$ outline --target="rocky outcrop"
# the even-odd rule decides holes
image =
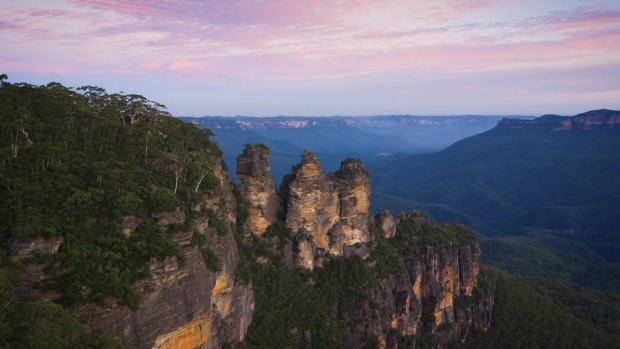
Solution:
[[[461,244],[449,243],[421,246],[422,256],[414,254],[404,256],[406,273],[395,273],[383,285],[383,289],[392,291],[387,300],[391,314],[390,326],[401,335],[419,334],[422,330],[436,333],[444,344],[454,339],[463,340],[467,337],[469,330],[473,328],[489,329],[493,302],[492,296],[467,302],[458,302],[463,297],[471,297],[476,284],[479,267],[478,261],[481,254],[480,246],[474,238]],[[426,216],[417,214],[401,214],[397,220],[409,220],[420,229],[431,223]],[[402,233],[397,228],[395,236]],[[388,217],[383,211],[379,216]]]
[[[179,249],[183,262],[174,256],[162,260],[152,259],[148,266],[148,277],[135,283],[134,288],[141,297],[137,309],[132,310],[111,301],[104,307],[98,309],[100,315],[95,325],[107,332],[119,334],[125,345],[146,348],[220,348],[227,342],[236,343],[244,339],[253,314],[254,300],[252,287],[240,284],[236,277],[239,260],[237,246],[232,234],[236,210],[230,182],[222,166],[218,164],[215,169],[215,175],[221,180],[218,187],[205,193],[203,203],[195,209],[210,209],[215,212],[215,216],[227,226],[229,232],[218,232],[205,215],[194,220],[191,229],[174,233],[173,238]],[[205,247],[213,250],[221,264],[221,271],[215,272],[208,269],[198,246],[191,243],[192,234],[203,234],[207,242]],[[155,214],[159,224],[176,223],[186,216],[176,212]]]
[[[396,227],[398,222],[395,217],[391,214],[389,210],[383,208],[379,213],[376,218],[377,225],[380,227],[383,232],[383,236],[386,238],[393,238],[396,234]]]
[[[338,190],[340,206],[339,220],[338,224],[333,228],[331,233],[334,241],[333,246],[330,252],[336,255],[343,255],[343,248],[360,243],[365,244],[369,239],[368,223],[369,217],[370,176],[361,161],[356,159],[347,159],[342,162],[339,170],[335,172],[333,176]]]
[[[352,254],[366,254],[358,247],[368,241],[369,237],[367,224],[369,216],[368,212],[370,191],[369,176],[362,163],[358,160],[349,159],[342,162],[341,167],[334,175],[329,176],[322,171],[318,158],[309,150],[305,150],[302,156],[302,161],[284,179],[281,186],[281,192],[286,203],[286,226],[293,232],[299,265],[309,269],[319,266],[330,256],[339,256],[348,252]]]
[[[55,254],[58,250],[63,241],[63,237],[52,237],[47,239],[42,237],[38,237],[33,240],[27,240],[11,239],[8,243],[8,251],[11,258],[22,261],[29,258],[34,258],[36,254],[49,255]]]
[[[10,239],[7,243],[9,256],[14,259],[24,263],[24,271],[21,278],[21,283],[18,287],[19,292],[29,296],[44,300],[52,301],[58,299],[58,293],[52,290],[40,287],[38,286],[50,280],[52,276],[46,271],[47,267],[47,258],[57,253],[64,239],[60,236],[54,236],[49,238],[38,237],[33,240]]]
[[[276,191],[272,176],[270,165],[268,160],[270,153],[270,149],[263,145],[252,144],[246,146],[242,154],[237,157],[237,177],[240,181],[238,189],[248,204],[249,218],[248,218],[251,231],[255,234],[260,236],[264,233],[268,226],[276,222],[278,218],[278,210],[280,207],[280,199]]]

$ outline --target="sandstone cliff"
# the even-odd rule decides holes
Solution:
[[[339,170],[332,174],[322,172],[319,160],[311,151],[305,150],[302,159],[282,181],[281,191],[286,209],[285,225],[289,230],[291,242],[276,248],[285,238],[272,236],[262,241],[268,245],[270,257],[263,255],[257,258],[259,263],[266,264],[278,253],[284,262],[290,253],[294,255],[297,267],[313,270],[318,267],[329,268],[334,258],[357,256],[368,258],[366,263],[373,271],[350,270],[351,273],[377,273],[378,283],[367,285],[366,296],[346,317],[341,314],[344,304],[336,305],[334,310],[347,325],[342,330],[342,337],[354,347],[366,345],[369,336],[375,338],[380,347],[394,348],[398,338],[433,333],[441,345],[454,340],[465,340],[472,328],[487,329],[490,325],[493,300],[492,295],[474,295],[481,251],[478,242],[468,229],[458,226],[446,226],[431,223],[427,216],[418,212],[403,213],[396,217],[384,209],[375,217],[369,216],[369,175],[360,160],[348,159],[342,162]],[[254,151],[250,145],[239,158],[245,168],[269,169],[267,158],[253,155]],[[271,186],[270,178],[263,180],[241,191],[251,207],[257,196]],[[399,269],[385,259],[390,250],[399,255],[395,258],[403,263]],[[306,331],[302,340],[312,347],[314,333]],[[251,171],[238,169],[238,173],[247,173]],[[252,178],[261,178],[257,172]],[[379,231],[371,234],[371,228]]]
[[[97,314],[93,326],[118,337],[127,347],[154,348],[220,348],[226,343],[237,343],[243,340],[252,319],[254,304],[253,287],[241,284],[237,279],[239,256],[237,246],[232,234],[235,225],[236,209],[231,185],[226,172],[219,161],[214,170],[220,184],[215,188],[205,192],[202,202],[192,207],[199,218],[191,219],[178,207],[172,212],[152,212],[151,217],[164,229],[176,224],[191,223],[188,228],[174,232],[172,237],[179,250],[182,259],[172,256],[162,260],[154,258],[148,262],[146,270],[148,276],[135,282],[132,287],[140,299],[136,309],[131,309],[112,298],[107,299],[104,305],[85,304],[75,314]],[[47,239],[40,237],[30,241],[11,240],[8,245],[11,257],[24,262],[26,267],[20,289],[30,295],[47,300],[57,300],[60,294],[39,286],[55,276],[44,271],[48,258],[57,253],[63,241],[59,236]],[[208,269],[201,252],[201,248],[208,248],[214,251],[221,266],[219,272]],[[123,233],[127,238],[142,222],[133,218],[123,217]],[[198,246],[192,242],[194,233],[204,236],[205,246]],[[212,209],[213,217],[199,213]],[[212,220],[218,220],[220,224],[217,228]],[[222,228],[223,223],[225,231],[217,231]],[[131,219],[132,224],[124,224]]]
[[[361,308],[357,315],[366,318],[373,334],[377,336],[381,347],[396,348],[395,336],[418,336],[424,333],[432,333],[437,336],[440,346],[455,340],[464,341],[473,328],[484,330],[490,328],[492,309],[494,301],[492,294],[474,293],[479,268],[478,261],[481,254],[480,246],[473,236],[452,241],[439,237],[440,233],[432,232],[437,242],[433,244],[421,243],[418,249],[412,249],[408,246],[401,250],[404,268],[386,275],[373,292],[372,300],[380,305],[381,311],[373,310],[368,304]],[[396,223],[386,225],[381,233],[389,239],[391,246],[407,246],[411,241],[424,242],[423,230],[431,231],[440,226],[431,223],[426,216],[417,212],[402,214],[395,219],[386,211],[382,211],[377,217],[378,221]],[[350,339],[361,344],[363,331],[360,327],[357,332],[349,332]]]
[[[276,191],[272,176],[270,165],[268,159],[270,152],[268,148],[262,145],[247,145],[244,150],[237,158],[237,177],[240,181],[238,188],[240,192],[246,200],[248,204],[249,221],[251,232],[259,236],[264,233],[268,226],[276,222],[278,218],[278,210],[280,207],[280,199]]]
[[[281,185],[281,192],[286,203],[286,226],[293,232],[295,248],[298,252],[298,264],[309,270],[321,265],[330,256],[339,256],[345,254],[367,254],[362,245],[368,241],[369,236],[367,227],[370,189],[368,173],[360,161],[351,159],[343,161],[339,170],[331,177],[322,171],[318,158],[309,150],[304,150],[301,163],[294,167],[293,171],[285,177]]]
[[[252,288],[239,283],[236,278],[239,259],[237,246],[231,232],[234,227],[236,210],[231,184],[219,161],[215,169],[215,174],[220,180],[220,186],[206,192],[201,204],[195,210],[212,210],[216,213],[213,218],[203,215],[192,222],[190,229],[174,233],[173,238],[185,260],[181,265],[176,257],[169,257],[162,261],[153,259],[148,266],[148,277],[137,282],[134,286],[141,296],[138,308],[134,310],[118,305],[114,302],[99,310],[101,314],[95,325],[109,333],[120,334],[126,344],[147,348],[221,348],[226,342],[235,343],[243,340],[252,318],[254,303]],[[221,264],[221,270],[214,272],[207,267],[201,253],[201,248],[209,248],[213,250]],[[186,217],[175,212],[154,214],[159,224],[166,226],[184,221]],[[192,244],[192,234],[202,234],[207,244],[203,247]],[[223,221],[227,231],[217,231],[211,219]]]

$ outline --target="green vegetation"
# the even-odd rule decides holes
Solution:
[[[243,348],[273,348],[277,347],[300,348],[307,347],[304,337],[305,332],[312,337],[312,347],[341,348],[350,348],[357,345],[364,345],[369,348],[377,348],[376,338],[370,335],[368,314],[364,312],[365,307],[376,310],[382,305],[375,303],[373,294],[379,290],[379,283],[397,272],[406,272],[405,259],[422,257],[416,253],[424,242],[432,240],[436,247],[445,244],[465,244],[476,238],[469,230],[459,225],[448,224],[442,225],[426,222],[421,226],[407,223],[405,218],[399,228],[398,238],[385,239],[377,226],[371,225],[370,229],[375,238],[371,244],[371,255],[367,262],[358,257],[334,258],[326,265],[313,271],[290,270],[285,267],[280,255],[272,253],[265,239],[255,238],[251,249],[241,247],[244,263],[249,268],[256,299],[255,315]],[[433,348],[437,340],[433,335],[398,337],[399,343],[415,343],[417,348]],[[270,227],[266,234],[288,240],[289,233],[281,221]],[[362,329],[363,343],[352,344],[343,339],[343,334],[355,328]],[[411,219],[427,219],[422,213],[415,213]],[[265,257],[268,261],[264,264],[256,262],[257,257]],[[433,314],[427,314],[428,321],[434,321]]]
[[[342,337],[343,330],[364,322],[359,306],[370,299],[370,287],[375,280],[373,274],[364,261],[358,258],[339,258],[313,272],[301,272],[297,270],[287,270],[276,256],[272,256],[271,262],[264,265],[257,263],[252,264],[252,272],[256,303],[254,317],[246,341],[242,344],[243,348],[302,348],[307,347],[303,339],[306,332],[311,333],[313,347],[338,348],[350,348],[351,344]],[[370,343],[375,340],[369,338]]]
[[[222,236],[228,234],[229,230],[225,222],[218,218],[214,210],[210,208],[206,209],[207,215],[209,219],[209,226],[214,228],[218,233],[218,234]]]
[[[482,268],[478,278],[480,288],[490,290],[495,294],[495,303],[493,311],[493,321],[491,329],[486,332],[480,331],[475,332],[472,337],[463,344],[453,346],[460,348],[617,348],[620,344],[620,337],[616,333],[606,333],[589,322],[581,319],[568,312],[565,308],[554,303],[550,297],[536,289],[502,272],[488,268]]]
[[[422,246],[442,247],[445,246],[461,246],[477,239],[470,229],[460,224],[448,223],[443,224],[431,223],[429,219],[425,214],[418,211],[415,211],[406,218],[400,220],[397,227],[398,234],[392,239],[387,240],[383,242],[378,242],[378,245],[389,243],[393,247],[380,246],[380,248],[386,256],[395,256],[394,252],[389,250],[393,249],[397,250],[400,256],[410,256],[421,260],[423,256]],[[387,263],[392,265],[399,262],[392,261]]]
[[[584,244],[540,231],[533,231],[523,236],[510,236],[480,239],[483,252],[482,262],[507,271],[523,280],[529,281],[530,285],[536,292],[549,298],[565,312],[612,335],[620,334],[620,265],[608,263]]]
[[[370,174],[363,165],[362,161],[358,159],[351,158],[347,158],[341,162],[341,168],[351,164],[356,165],[366,175],[370,178]],[[344,180],[351,179],[355,178],[355,173],[346,171],[342,171],[342,169],[338,169],[333,173],[333,177]]]
[[[60,348],[104,348],[108,349],[121,348],[120,344],[113,338],[92,330],[78,321],[60,306],[54,303],[34,300],[24,297],[22,293],[14,291],[20,282],[17,276],[19,272],[23,267],[19,262],[9,260],[1,250],[0,253],[0,348],[47,348],[51,349]]]
[[[0,347],[23,348],[119,348],[119,343],[81,323],[67,311],[91,302],[102,304],[111,297],[124,306],[136,309],[140,300],[130,286],[145,275],[148,261],[176,257],[180,264],[183,258],[172,238],[178,231],[192,231],[195,217],[208,216],[209,226],[223,236],[233,229],[211,209],[196,213],[188,209],[201,200],[204,192],[221,184],[213,172],[221,153],[209,132],[170,117],[163,106],[138,95],[110,94],[97,87],[68,88],[56,83],[40,86],[7,83],[4,75],[0,75],[0,244],[4,246],[41,237],[50,243],[63,239],[58,252],[52,256],[39,252],[21,262],[8,259],[4,248],[0,252]],[[582,236],[575,242],[547,232],[532,231],[522,236],[506,236],[483,239],[484,260],[531,283],[527,284],[496,270],[484,268],[472,297],[458,297],[457,304],[467,304],[494,291],[496,303],[491,331],[476,333],[465,347],[617,347],[620,328],[620,265],[601,263],[616,256],[613,242],[617,242],[618,208],[617,158],[617,137],[607,135],[527,138],[497,130],[480,139],[475,137],[441,153],[438,157],[420,156],[429,163],[405,170],[409,184],[395,181],[383,187],[387,194],[414,193],[420,201],[440,196],[447,202],[427,205],[448,217],[455,213],[488,233],[533,227],[604,231],[606,235]],[[253,284],[256,300],[255,315],[243,348],[305,347],[310,339],[313,347],[343,348],[352,346],[342,334],[353,329],[365,335],[360,345],[377,347],[376,338],[371,337],[365,311],[382,306],[374,302],[377,286],[396,272],[405,272],[406,261],[424,259],[424,246],[468,245],[476,237],[463,224],[433,224],[420,212],[400,221],[396,238],[384,239],[376,226],[370,226],[375,239],[370,243],[371,254],[367,262],[357,257],[332,259],[322,268],[311,271],[288,270],[267,240],[243,234],[248,217],[247,205],[236,190],[237,223],[233,232],[241,254],[237,276],[244,284]],[[34,286],[37,292],[57,292],[57,303],[36,300],[20,290],[20,272],[36,263],[50,278]],[[195,230],[190,243],[199,250],[208,269],[217,273],[224,267],[204,235]],[[434,347],[438,337],[428,334],[396,338],[400,346]],[[264,237],[278,237],[280,254],[290,240],[290,233],[282,221],[270,226]],[[177,214],[184,213],[186,220],[162,228],[152,216]],[[433,323],[434,315],[425,309],[422,322]],[[500,139],[498,146],[489,151],[487,143],[493,137]],[[393,174],[388,171],[379,176],[382,182]],[[590,142],[576,147],[584,136]],[[81,314],[88,323],[92,314]],[[451,330],[447,324],[437,332]],[[518,158],[517,152],[532,158]]]
[[[560,278],[571,279],[576,275],[581,274],[598,264],[606,261],[583,244],[575,241],[559,237],[544,231],[531,231],[521,236],[506,236],[487,238],[481,238],[480,243],[483,251],[482,262],[506,271],[515,276],[530,281],[536,281],[546,278]]]
[[[4,245],[40,237],[47,239],[62,237],[60,249],[52,257],[37,253],[36,260],[23,262],[42,264],[51,278],[37,287],[58,292],[60,305],[77,306],[89,302],[101,303],[109,296],[134,309],[140,300],[130,286],[136,280],[144,276],[146,263],[151,259],[175,256],[182,262],[180,254],[170,235],[179,229],[189,229],[196,214],[189,211],[189,205],[201,199],[204,191],[215,188],[220,182],[212,171],[222,153],[210,139],[211,133],[171,117],[164,106],[138,95],[109,94],[101,88],[89,86],[72,89],[53,82],[43,87],[23,83],[13,84],[3,81],[0,87],[0,241]],[[64,347],[73,344],[79,347],[109,347],[105,338],[90,332],[57,305],[20,298],[12,289],[3,286],[0,292],[9,300],[2,316],[12,319],[0,327],[18,329],[23,332],[2,335],[0,342],[18,347]],[[152,217],[152,213],[171,212],[182,210],[188,219],[164,231]],[[222,268],[210,249],[201,247],[205,261],[213,271]],[[215,218],[209,221],[220,233],[226,233],[228,229]],[[123,216],[139,223],[135,230],[124,227]],[[18,274],[14,269],[3,269],[5,276],[11,278]],[[38,345],[48,334],[50,346]],[[14,338],[20,334],[31,333],[30,337]],[[65,342],[53,342],[58,336]],[[41,329],[49,326],[49,333]]]
[[[270,148],[266,145],[263,143],[246,143],[242,145],[244,146],[242,147],[247,148],[253,149],[252,148],[265,150],[270,151]]]
[[[499,126],[492,130],[460,141],[438,153],[417,155],[391,160],[366,164],[373,174],[373,193],[385,194],[381,200],[395,210],[412,210],[411,203],[397,201],[389,205],[390,197],[414,201],[419,205],[438,205],[439,212],[428,211],[437,219],[461,222],[472,226],[472,218],[476,220],[476,229],[481,234],[518,233],[529,227],[557,230],[574,229],[584,231],[619,233],[620,217],[617,213],[620,205],[620,152],[620,139],[617,129],[600,129],[585,131],[551,132],[547,130],[532,130],[512,129]]]
[[[493,326],[490,332],[468,343],[468,347],[580,347],[616,347],[620,314],[619,291],[620,267],[607,262],[619,262],[620,230],[620,217],[617,213],[620,206],[620,138],[616,129],[601,129],[585,131],[553,132],[541,129],[512,129],[500,126],[490,131],[465,139],[438,153],[403,157],[396,160],[366,164],[373,173],[373,203],[395,210],[422,209],[437,220],[465,223],[483,235],[496,236],[481,239],[482,262],[504,270],[530,283],[524,284],[504,275],[499,277]],[[589,344],[572,337],[572,333],[586,331],[593,339]],[[526,293],[527,297],[508,290],[506,284]],[[538,306],[547,311],[542,315],[535,312]],[[536,328],[526,325],[529,320]]]
[[[222,266],[220,261],[214,250],[208,247],[200,247],[199,249],[204,260],[205,264],[209,270],[215,273],[222,271]]]

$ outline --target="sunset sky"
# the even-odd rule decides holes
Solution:
[[[599,108],[620,109],[620,1],[536,0],[211,0],[124,0],[72,0],[60,1],[2,0],[0,4],[0,72],[9,75],[9,82],[47,83],[55,80],[67,86],[98,85],[112,92],[137,93],[166,105],[174,116],[231,115],[367,115],[390,114],[439,115],[456,114],[518,114],[541,115],[547,113],[571,115]]]

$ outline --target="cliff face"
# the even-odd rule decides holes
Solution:
[[[140,296],[140,303],[135,311],[111,302],[99,310],[101,315],[95,325],[107,332],[120,334],[127,344],[147,348],[220,348],[227,342],[236,343],[244,339],[253,314],[254,300],[252,287],[241,284],[236,280],[239,257],[236,243],[232,235],[235,221],[236,208],[231,186],[226,173],[219,162],[214,172],[220,180],[220,185],[207,193],[199,209],[213,209],[215,217],[226,225],[227,232],[218,232],[208,216],[197,218],[189,230],[174,233],[173,238],[185,262],[181,263],[174,257],[169,257],[162,261],[153,259],[148,266],[149,276],[137,282],[134,286]],[[192,243],[192,234],[202,234],[207,242],[205,247],[213,250],[221,264],[221,271],[213,272],[206,265],[199,247]],[[158,224],[167,225],[174,222],[175,213],[159,215]]]
[[[552,115],[546,115],[532,120],[510,119],[504,119],[500,121],[499,126],[514,129],[518,129],[541,130],[554,132],[563,131],[580,130],[585,131],[599,129],[608,129],[620,127],[620,111],[608,110],[603,109],[591,111],[571,117]]]
[[[397,342],[395,335],[404,336],[434,333],[442,345],[454,340],[464,340],[472,328],[489,328],[493,302],[492,296],[473,297],[478,271],[478,261],[481,253],[479,244],[470,232],[434,224],[424,215],[419,213],[404,213],[395,218],[387,209],[382,211],[375,217],[369,217],[369,175],[359,160],[348,159],[342,162],[339,170],[329,175],[322,171],[318,158],[307,149],[302,156],[302,161],[282,180],[281,191],[286,208],[285,226],[289,229],[292,245],[286,244],[286,248],[278,250],[273,236],[265,240],[275,254],[280,253],[283,260],[288,260],[287,248],[292,248],[296,266],[311,270],[318,267],[326,267],[332,258],[358,256],[366,259],[380,238],[397,250],[403,262],[402,269],[392,270],[368,290],[369,297],[361,304],[356,305],[352,321],[341,334],[351,346],[363,347],[369,335],[377,339],[380,347],[394,348]],[[266,157],[248,156],[248,148],[239,158],[244,168],[267,168]],[[252,185],[242,192],[251,207],[257,194],[253,190],[261,192],[272,183],[265,178],[264,183]],[[382,231],[371,236],[370,224],[375,224]],[[375,256],[367,263],[376,265],[383,256]],[[305,342],[312,343],[312,333],[307,331]],[[269,263],[262,256],[260,263]],[[237,173],[249,173],[245,169]],[[398,248],[409,243],[408,247]]]
[[[474,240],[457,243],[440,244],[436,246],[426,245],[421,246],[422,255],[412,254],[403,256],[405,263],[405,271],[392,274],[389,278],[382,282],[381,291],[385,298],[381,300],[388,311],[387,325],[401,335],[418,335],[424,332],[435,333],[443,344],[455,340],[465,340],[471,328],[489,329],[494,300],[492,295],[472,297],[479,269],[478,262],[481,252],[478,242]],[[431,223],[424,217],[418,217],[408,214],[401,214],[395,221],[411,220],[421,228]],[[381,336],[381,341],[387,343],[393,342],[389,337]],[[391,224],[384,232],[385,236],[391,236]],[[405,233],[397,228],[393,238]],[[379,216],[383,216],[384,222],[388,213],[382,212]],[[463,301],[466,297],[470,301]]]
[[[298,256],[298,264],[309,270],[320,265],[330,256],[337,256],[345,254],[366,254],[365,250],[358,245],[368,242],[368,200],[370,192],[369,176],[360,161],[352,160],[344,161],[337,173],[330,177],[322,171],[318,158],[310,150],[305,150],[302,156],[302,161],[284,179],[281,186],[281,191],[287,204],[286,215],[286,226],[293,232]]]
[[[253,233],[260,236],[264,233],[268,226],[276,222],[278,217],[278,210],[280,206],[280,199],[276,192],[268,159],[270,152],[269,148],[259,145],[253,145],[245,147],[244,152],[237,157],[237,177],[241,182],[238,187],[239,191],[248,203],[249,219],[250,228]]]

